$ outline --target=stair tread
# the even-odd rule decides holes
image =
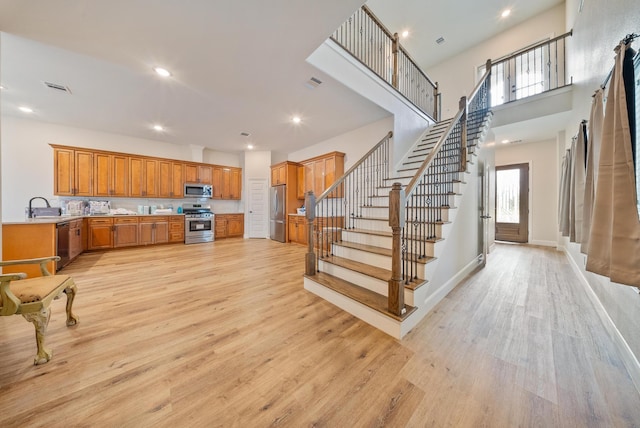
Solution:
[[[355,249],[372,253],[386,256],[391,257],[392,253],[391,249],[363,244],[356,243],[345,241],[338,242],[333,242],[333,245],[340,246],[347,248]],[[417,262],[421,264],[426,264],[431,262],[435,260],[435,257],[426,256],[422,258],[413,256],[412,258],[417,258]],[[443,240],[442,238],[432,238],[428,239],[424,239],[425,242],[435,242]],[[418,240],[411,237],[407,237],[411,240]]]
[[[387,297],[342,279],[323,272],[319,272],[312,276],[306,275],[304,276],[328,288],[354,300],[389,317],[399,321],[406,319],[417,308],[405,304],[406,311],[403,315],[398,316],[388,311],[388,299]]]
[[[347,269],[384,281],[388,281],[391,277],[392,273],[391,270],[386,269],[359,262],[345,258],[336,256],[328,256],[321,259],[323,262],[332,264]],[[404,284],[404,287],[408,289],[415,290],[422,286],[428,284],[427,280],[418,278],[417,280],[413,280],[408,284]]]

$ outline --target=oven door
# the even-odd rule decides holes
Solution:
[[[212,216],[211,218],[185,218],[185,243],[212,242],[214,237],[213,228],[214,220]]]

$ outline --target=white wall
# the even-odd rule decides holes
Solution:
[[[565,22],[564,5],[560,4],[486,41],[480,43],[460,54],[433,67],[427,68],[427,73],[433,81],[438,82],[439,89],[442,94],[442,119],[452,117],[457,113],[459,99],[463,96],[468,96],[475,86],[478,66],[484,65],[488,59],[497,59],[522,48],[547,38],[557,36],[565,32]],[[446,42],[442,47],[446,49]]]
[[[640,8],[636,0],[585,1],[582,12],[578,12],[580,0],[567,0],[567,27],[571,27],[575,30],[569,46],[569,71],[574,77],[573,100],[573,109],[570,120],[566,127],[565,148],[570,147],[570,137],[575,134],[580,120],[589,118],[591,103],[591,95],[604,80],[614,63],[614,48],[625,35],[640,32]],[[569,243],[566,238],[562,238],[568,254],[584,275],[589,284],[633,352],[640,359],[640,297],[634,288],[610,282],[607,278],[584,271],[585,260],[577,244]],[[640,44],[637,40],[633,45],[636,50],[640,50]],[[640,254],[636,256],[640,267]]]
[[[359,160],[392,129],[394,124],[393,117],[390,116],[365,126],[332,138],[295,152],[290,153],[287,160],[298,162],[307,159],[315,157],[333,151],[345,152],[345,171],[349,169],[353,164]]]
[[[48,144],[64,145],[183,160],[191,160],[192,152],[189,146],[183,146],[157,141],[134,138],[121,135],[64,126],[7,116],[3,116],[1,133],[2,143],[1,152],[2,184],[2,221],[20,220],[24,218],[24,209],[31,197],[42,196],[56,204],[58,200],[53,194],[53,150]],[[149,205],[176,204],[182,200],[121,199],[113,199],[113,204],[117,207],[133,209],[139,204]],[[226,212],[238,212],[238,201],[213,201],[213,208],[224,208]],[[233,166],[239,164],[237,155]],[[234,160],[227,157],[227,161]],[[221,164],[224,162],[211,162]]]
[[[558,226],[557,215],[558,185],[557,145],[555,140],[523,144],[500,145],[496,146],[495,155],[496,166],[524,163],[529,163],[529,243],[539,245],[556,246]]]

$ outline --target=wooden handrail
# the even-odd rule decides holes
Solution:
[[[510,60],[518,56],[522,55],[538,48],[545,45],[550,44],[559,40],[567,37],[572,36],[573,30],[571,29],[570,31],[561,35],[545,41],[542,41],[534,45],[513,53],[503,58],[498,59],[492,62],[492,65],[497,65]]]
[[[375,15],[366,5],[362,5],[362,9],[376,24],[392,41],[394,37],[393,33],[392,32],[386,28],[386,27]]]
[[[422,69],[418,66],[416,62],[407,51],[404,47],[400,45],[399,48],[407,58],[414,66],[418,71],[432,86],[437,88],[437,83],[434,83]]]

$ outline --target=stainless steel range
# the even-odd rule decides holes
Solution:
[[[206,242],[212,242],[214,239],[214,215],[211,211],[210,205],[206,204],[183,204],[183,211],[185,215],[185,244],[190,244]]]

